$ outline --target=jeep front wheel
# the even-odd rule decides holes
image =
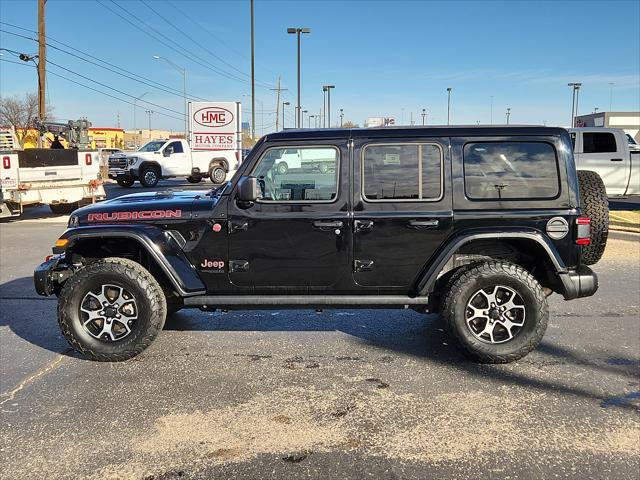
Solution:
[[[507,363],[520,359],[536,347],[542,339],[548,323],[548,304],[541,286],[529,272],[517,265],[501,261],[491,261],[477,264],[452,278],[442,305],[442,314],[450,334],[466,354],[475,360],[485,363]]]
[[[160,174],[158,168],[151,166],[147,167],[144,167],[140,173],[140,182],[142,186],[149,188],[155,187],[158,183],[160,178]]]
[[[117,258],[106,258],[97,261],[75,273],[64,285],[60,294],[58,306],[58,321],[63,334],[71,346],[80,353],[92,359],[100,361],[122,361],[138,355],[149,346],[162,328],[166,319],[167,307],[165,296],[161,287],[152,275],[138,263],[127,259]]]

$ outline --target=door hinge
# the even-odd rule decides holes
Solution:
[[[374,261],[372,260],[367,259],[363,260],[355,260],[354,263],[354,270],[357,272],[368,271],[372,270],[374,265]]]
[[[238,272],[245,272],[249,270],[249,262],[245,260],[230,260],[229,263],[229,270],[231,273]]]

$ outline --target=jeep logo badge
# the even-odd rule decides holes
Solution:
[[[234,116],[232,112],[221,107],[208,107],[197,110],[193,115],[194,121],[198,124],[205,127],[223,127],[233,122]]]

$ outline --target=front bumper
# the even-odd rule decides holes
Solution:
[[[119,180],[117,179],[136,178],[137,176],[137,171],[134,169],[109,169],[108,174],[109,179]]]
[[[598,288],[598,279],[596,274],[588,267],[584,266],[580,266],[577,270],[560,273],[559,277],[563,285],[563,295],[565,300],[586,297],[594,295]]]
[[[66,264],[63,263],[64,255],[55,255],[44,262],[35,269],[33,277],[35,289],[38,294],[44,296],[49,296],[58,292],[61,284],[69,278],[71,271]]]

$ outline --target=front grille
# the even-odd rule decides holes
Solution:
[[[117,168],[122,169],[126,168],[127,163],[127,159],[125,158],[118,158],[114,159],[110,158],[108,162],[109,168]]]

